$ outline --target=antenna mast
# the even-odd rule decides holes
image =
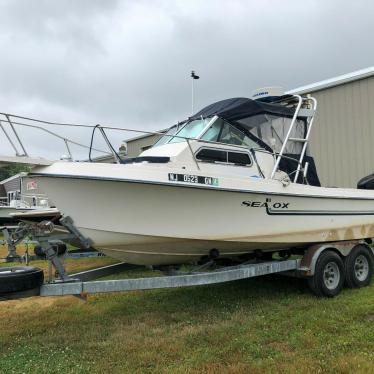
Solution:
[[[195,114],[194,113],[194,81],[200,78],[198,75],[196,75],[194,70],[192,70],[191,73],[192,82],[191,91],[192,96],[191,99],[191,115]]]

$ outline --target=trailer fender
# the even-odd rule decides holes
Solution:
[[[299,272],[304,276],[313,276],[315,272],[316,263],[320,255],[327,249],[335,251],[338,254],[343,258],[349,255],[353,248],[359,245],[365,245],[370,251],[374,255],[374,251],[365,241],[357,240],[352,241],[346,241],[332,242],[321,244],[315,244],[308,248],[303,257],[300,263]]]

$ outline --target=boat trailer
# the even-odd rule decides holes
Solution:
[[[352,288],[365,286],[370,283],[373,271],[374,251],[366,241],[360,240],[333,242],[313,245],[307,248],[296,258],[282,258],[265,261],[258,259],[254,259],[238,264],[209,269],[210,265],[215,265],[214,259],[189,271],[178,271],[170,268],[163,272],[163,276],[114,280],[94,280],[117,272],[141,267],[124,263],[120,263],[78,273],[72,275],[68,275],[60,258],[57,243],[72,240],[79,240],[83,248],[91,248],[91,241],[84,237],[74,225],[73,220],[68,216],[60,219],[59,223],[66,229],[66,233],[56,233],[54,225],[51,221],[45,221],[38,223],[22,223],[12,232],[5,233],[4,237],[9,248],[9,253],[15,254],[16,245],[27,237],[38,243],[45,258],[49,263],[48,281],[44,282],[43,272],[39,269],[39,283],[31,288],[21,282],[25,289],[14,289],[12,283],[7,293],[6,282],[11,282],[12,276],[18,275],[22,276],[23,270],[27,275],[28,267],[0,268],[0,298],[6,299],[33,296],[55,296],[74,295],[85,299],[88,294],[94,293],[113,292],[181,287],[214,284],[256,277],[275,273],[308,279],[309,286],[316,295],[329,297],[336,296],[341,290],[344,284]],[[59,274],[56,280],[54,273]]]

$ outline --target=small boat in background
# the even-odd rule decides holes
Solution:
[[[8,225],[16,223],[15,215],[20,214],[40,211],[44,211],[50,209],[50,202],[45,194],[41,192],[36,181],[28,178],[26,173],[22,172],[8,178],[0,182],[0,225]]]

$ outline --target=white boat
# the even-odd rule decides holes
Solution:
[[[35,222],[48,221],[57,222],[61,217],[59,210],[57,208],[43,207],[39,207],[36,209],[30,209],[25,211],[20,209],[16,211],[9,213],[12,218],[17,221]]]
[[[0,225],[15,225],[17,222],[17,214],[32,214],[36,212],[40,212],[42,213],[50,209],[48,200],[45,195],[33,193],[31,194],[24,190],[23,183],[23,179],[26,175],[26,173],[19,173],[1,182],[2,183],[10,181],[16,181],[19,185],[19,190],[8,192],[6,197],[0,197]]]
[[[92,241],[94,247],[108,255],[128,263],[147,265],[163,265],[193,262],[212,256],[224,258],[249,257],[254,253],[302,247],[311,243],[370,238],[374,236],[374,190],[329,188],[320,186],[312,157],[308,155],[308,141],[317,103],[312,97],[286,96],[278,98],[267,98],[269,102],[240,98],[224,100],[209,106],[179,125],[174,126],[152,147],[138,157],[119,164],[109,164],[82,162],[56,162],[49,166],[37,166],[31,173],[64,216],[70,216],[81,233]]]
[[[19,201],[13,201],[8,205],[0,205],[0,225],[14,225],[20,220],[25,220],[32,217],[35,220],[50,219],[55,217],[58,212],[57,208],[51,208],[44,206],[30,206],[26,204]]]
[[[20,212],[25,213],[31,209],[27,207],[22,207],[24,208],[12,206],[7,204],[0,206],[0,225],[4,225],[15,224],[15,222],[12,216],[12,214],[18,213]]]

